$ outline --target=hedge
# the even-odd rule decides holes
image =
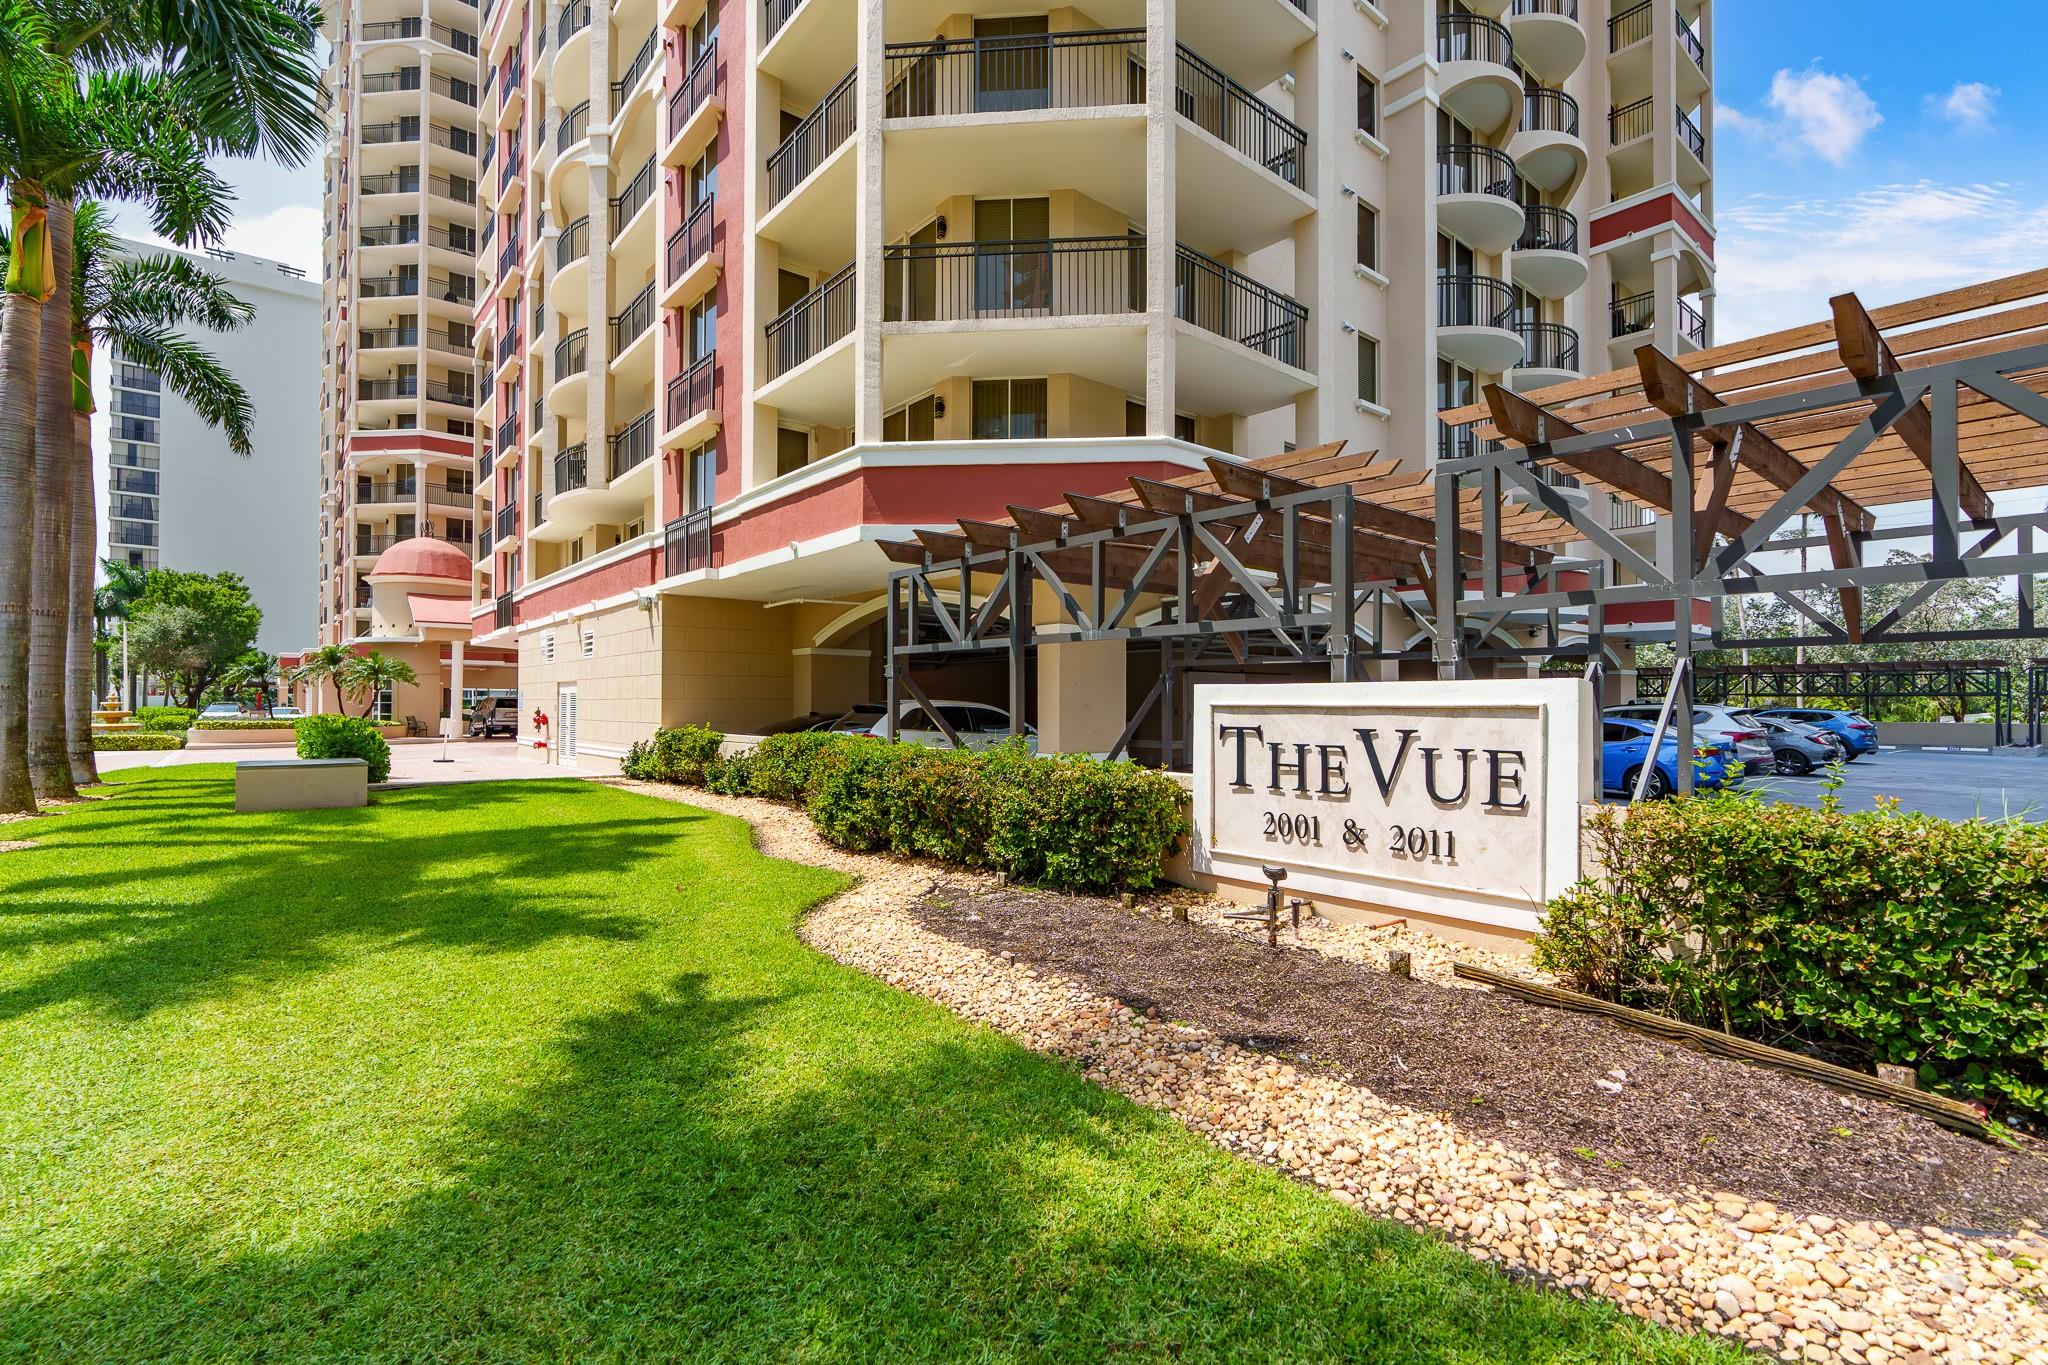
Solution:
[[[683,727],[632,747],[622,767],[628,776],[706,786],[710,790],[803,805],[823,837],[839,847],[929,858],[958,865],[993,868],[1012,880],[1073,889],[1146,888],[1158,882],[1162,860],[1176,850],[1187,831],[1187,797],[1177,782],[1146,769],[1079,756],[1033,757],[1018,743],[983,752],[937,749],[865,736],[813,732],[768,736],[751,751],[722,760],[716,755],[723,736],[697,727]]]
[[[1951,822],[1886,806],[1864,814],[1763,803],[1753,796],[1725,795],[1601,810],[1588,823],[1605,880],[1582,883],[1550,905],[1534,949],[1536,962],[1575,989],[1866,1069],[1879,1062],[1915,1067],[1927,1088],[2043,1116],[2048,1108],[2048,826],[2002,821]]]
[[[182,731],[190,727],[197,715],[196,709],[168,706],[144,706],[136,709],[135,716],[145,733],[162,733]]]
[[[189,728],[199,730],[278,730],[295,729],[299,720],[292,718],[240,718],[236,719],[203,719],[194,721]]]
[[[358,717],[323,714],[301,718],[296,725],[296,751],[299,757],[309,759],[362,758],[368,766],[368,780],[374,784],[388,780],[391,766],[390,747],[375,722]]]
[[[92,748],[99,752],[114,752],[183,749],[185,741],[181,734],[143,731],[95,731],[92,736]]]

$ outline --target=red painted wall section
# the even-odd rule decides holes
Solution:
[[[359,455],[380,454],[429,454],[447,457],[471,458],[474,454],[472,442],[467,438],[416,430],[389,434],[352,434],[346,438],[348,452]]]
[[[1677,196],[1666,194],[1592,219],[1589,228],[1590,246],[1599,247],[1634,234],[1672,224],[1683,230],[1710,260],[1714,258],[1715,239],[1695,213]]]
[[[658,577],[660,550],[649,550],[601,567],[578,577],[519,600],[516,609],[516,619],[524,622],[650,585]]]

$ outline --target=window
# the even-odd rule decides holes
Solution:
[[[1199,444],[1197,419],[1193,415],[1177,413],[1174,419],[1174,438],[1189,444]]]
[[[689,452],[687,459],[687,496],[688,510],[692,512],[704,511],[713,506],[715,501],[716,454],[715,446],[705,445]]]
[[[1047,385],[1043,378],[975,381],[972,391],[972,438],[980,440],[1026,440],[1044,438],[1047,430]]]
[[[777,476],[785,475],[801,469],[809,463],[811,438],[808,431],[795,428],[784,427],[777,430]]]
[[[585,537],[579,536],[570,541],[568,556],[568,562],[573,565],[581,562],[586,556],[586,550]]]
[[[474,470],[463,468],[449,468],[445,474],[445,485],[451,493],[462,494],[474,493]]]
[[[689,309],[686,360],[693,363],[713,354],[715,350],[717,319],[716,303],[712,297],[708,296]]]
[[[1142,437],[1146,435],[1146,405],[1136,400],[1127,400],[1125,407],[1125,429],[1124,434],[1128,437]]]
[[[594,628],[587,625],[582,628],[581,635],[581,645],[582,657],[587,659],[594,657],[596,649],[596,636]]]
[[[1379,255],[1378,246],[1378,221],[1377,210],[1360,199],[1357,205],[1357,264],[1377,272]]]
[[[1359,401],[1379,405],[1378,344],[1375,339],[1362,333],[1357,336],[1358,350],[1358,397]]]
[[[883,439],[888,442],[920,442],[936,440],[937,401],[935,395],[927,394],[886,415],[884,421]]]
[[[1377,138],[1377,104],[1378,88],[1375,80],[1364,72],[1357,72],[1357,129]]]
[[[555,658],[555,635],[553,631],[546,631],[541,635],[541,654],[543,663],[553,663]]]

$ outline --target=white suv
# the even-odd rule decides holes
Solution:
[[[1007,710],[979,703],[939,700],[932,703],[958,737],[962,747],[981,751],[1009,739],[1010,718]],[[900,703],[898,740],[932,747],[947,747],[945,735],[917,702],[907,701]],[[880,707],[859,707],[829,727],[836,731],[883,735],[885,711]],[[1026,725],[1023,733],[1027,747],[1035,754],[1037,745],[1035,730]]]
[[[1741,765],[1738,771],[1774,771],[1775,761],[1762,721],[1750,712],[1725,706],[1694,706],[1692,714],[1695,740],[1732,748]],[[1647,702],[1608,707],[1602,714],[1655,724],[1662,710],[1661,702]]]

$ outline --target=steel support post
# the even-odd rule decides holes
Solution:
[[[1459,550],[1459,476],[1439,470],[1435,484],[1436,556],[1433,566],[1436,606],[1434,657],[1438,677],[1446,681],[1459,677],[1463,670],[1458,606],[1462,596],[1462,562]]]
[[[893,742],[897,737],[897,719],[900,708],[899,657],[897,653],[898,637],[899,590],[906,580],[898,575],[889,578],[885,614],[885,629],[886,649],[884,669],[885,697],[884,738]]]
[[[1677,794],[1684,799],[1694,791],[1694,746],[1692,656],[1693,592],[1701,568],[1695,545],[1695,503],[1697,492],[1693,463],[1693,428],[1682,424],[1675,427],[1671,439],[1672,528],[1670,538],[1670,578],[1673,585],[1673,638],[1674,664],[1671,688],[1676,749],[1675,773]],[[1654,750],[1648,761],[1655,763]]]

